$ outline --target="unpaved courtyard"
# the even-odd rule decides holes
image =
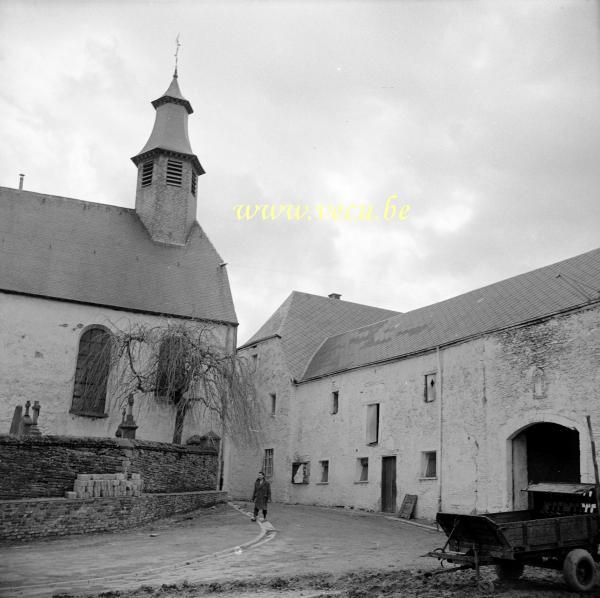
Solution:
[[[275,531],[259,538],[260,527],[244,514],[250,505],[237,502],[237,510],[226,504],[211,510],[160,521],[134,531],[34,543],[13,547],[12,558],[13,587],[0,586],[1,597],[33,598],[86,596],[136,598],[152,597],[181,598],[211,597],[216,598],[322,598],[337,596],[352,598],[373,597],[465,598],[492,595],[476,586],[473,572],[456,572],[426,577],[440,568],[437,561],[421,555],[444,544],[446,536],[434,530],[405,523],[383,515],[342,509],[273,504],[268,517]],[[568,589],[559,572],[527,568],[522,579],[516,582],[499,582],[492,568],[483,568],[483,580],[495,583],[495,596],[564,598],[578,596]],[[251,538],[258,540],[244,545],[243,541]]]

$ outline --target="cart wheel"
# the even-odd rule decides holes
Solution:
[[[483,592],[487,594],[493,593],[495,589],[494,584],[493,582],[480,580],[478,583],[478,589]]]
[[[513,560],[502,560],[496,564],[495,568],[497,577],[501,580],[515,580],[519,578],[522,574],[524,570],[524,566],[522,562]]]
[[[567,554],[563,564],[563,571],[564,577],[568,585],[576,591],[585,592],[590,590],[594,587],[596,580],[596,566],[594,561],[589,552],[583,549],[574,549]]]

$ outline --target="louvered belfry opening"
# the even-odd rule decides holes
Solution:
[[[183,163],[182,161],[169,158],[167,162],[166,177],[166,181],[167,185],[180,186],[182,185],[183,173]]]
[[[197,178],[197,176],[195,172],[192,172],[191,185],[191,192],[194,197],[196,196]]]
[[[141,180],[141,186],[144,187],[149,186],[152,182],[153,172],[154,166],[154,162],[155,161],[151,160],[144,163],[142,167]]]

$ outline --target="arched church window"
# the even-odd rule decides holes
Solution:
[[[157,373],[155,395],[158,397],[176,401],[181,397],[186,385],[186,358],[187,346],[184,338],[176,335],[165,337],[162,341],[159,348],[157,363]]]
[[[80,338],[76,369],[74,381],[74,388],[71,412],[80,415],[94,417],[106,417],[105,410],[107,382],[110,369],[110,352],[111,346],[109,330],[101,326],[94,326],[84,331]]]

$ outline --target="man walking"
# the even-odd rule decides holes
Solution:
[[[271,491],[269,482],[265,478],[264,474],[261,470],[255,483],[252,498],[255,504],[254,507],[254,513],[251,521],[256,521],[259,510],[262,510],[263,516],[263,521],[266,521],[267,513],[267,505],[271,500]]]

